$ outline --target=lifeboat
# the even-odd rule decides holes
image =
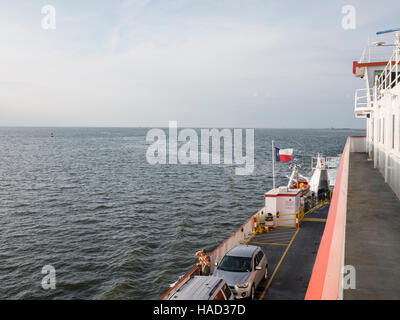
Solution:
[[[291,184],[289,188],[292,189],[301,189],[302,191],[301,195],[303,196],[309,193],[310,189],[310,188],[309,184],[307,180],[299,180],[292,184]]]

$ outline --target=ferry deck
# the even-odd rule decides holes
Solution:
[[[248,239],[247,244],[260,246],[267,255],[269,268],[269,274],[268,279],[263,281],[256,290],[256,299],[265,300],[275,300],[279,299],[292,300],[300,300],[304,299],[323,232],[329,208],[329,203],[306,214],[301,224],[300,228],[281,226],[267,233],[259,233],[252,236]]]
[[[399,248],[400,240],[400,202],[391,188],[385,183],[384,178],[374,166],[372,161],[368,161],[366,153],[351,153],[350,158],[348,195],[347,202],[347,210],[344,264],[354,266],[356,273],[356,289],[344,290],[343,299],[400,299],[400,252]]]
[[[298,227],[279,226],[273,231],[262,233],[253,233],[253,217],[246,222],[230,237],[211,253],[212,262],[219,261],[225,252],[236,243],[244,243],[261,246],[268,258],[269,272],[268,279],[263,281],[256,290],[256,299],[262,300],[295,299],[299,300],[342,299],[400,299],[400,271],[397,267],[400,261],[398,246],[400,242],[400,201],[368,156],[365,143],[366,137],[349,137],[344,148],[332,197],[329,203],[321,204],[306,212]],[[343,289],[343,266],[352,265],[356,271],[356,288]],[[196,266],[160,299],[168,299],[171,293],[199,271]]]
[[[349,157],[347,201],[346,219],[344,237],[344,261],[342,265],[355,267],[356,273],[356,287],[342,290],[343,294],[342,299],[356,300],[365,299],[400,299],[400,270],[398,266],[400,262],[400,252],[398,248],[400,241],[400,202],[397,197],[373,163],[364,152],[350,152]],[[325,227],[330,205],[327,204],[307,214],[301,224],[299,229],[294,228],[280,227],[269,233],[254,235],[248,239],[247,243],[261,246],[267,255],[270,269],[268,279],[261,284],[256,292],[257,299],[264,300],[284,299],[289,300],[300,300],[305,299],[317,254]],[[358,137],[353,139],[362,140]]]

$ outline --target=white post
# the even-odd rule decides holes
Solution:
[[[400,32],[396,32],[396,51],[395,55],[396,55],[395,67],[396,81],[396,85],[398,84],[398,80],[399,76],[398,71],[399,58],[400,42]]]
[[[275,153],[274,140],[272,140],[272,167],[273,183],[273,189],[275,189]]]

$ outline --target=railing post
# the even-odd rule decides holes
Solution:
[[[396,74],[395,76],[396,80],[395,84],[397,87],[399,76],[398,72],[399,56],[399,50],[400,50],[399,46],[396,47],[396,51],[395,55],[396,53],[395,62],[396,60],[395,65],[396,63],[395,68],[395,74]]]
[[[389,88],[388,87],[388,67],[386,67],[385,70],[385,89]],[[390,64],[390,61],[389,62]]]

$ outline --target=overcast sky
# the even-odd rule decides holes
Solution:
[[[375,34],[377,30],[399,27],[400,1],[307,1],[213,0],[37,1],[2,1],[0,5],[0,126],[137,126],[166,127],[169,120],[177,120],[179,126],[194,127],[305,127],[309,128],[334,127],[364,127],[364,120],[355,119],[353,113],[354,91],[365,83],[352,75],[352,61],[359,58],[368,40],[375,41],[382,39],[392,42],[392,37],[378,38]],[[49,4],[56,8],[56,30],[42,29],[42,7]],[[342,29],[343,5],[353,5],[356,9],[356,30]]]

